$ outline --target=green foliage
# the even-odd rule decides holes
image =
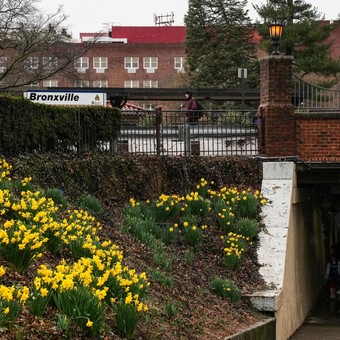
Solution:
[[[223,277],[215,277],[210,280],[209,285],[210,290],[215,294],[224,298],[230,299],[232,302],[236,302],[241,299],[241,294],[238,288],[237,287],[231,280],[222,278]]]
[[[37,104],[23,98],[6,95],[0,95],[0,143],[7,156],[17,155],[21,153],[26,153],[68,151],[77,151],[82,152],[89,149],[95,149],[100,146],[101,142],[111,143],[116,137],[120,128],[120,124],[121,114],[119,110],[105,107],[94,106],[84,107],[65,107],[51,106],[43,104]]]
[[[168,302],[164,304],[163,312],[166,316],[166,317],[170,319],[171,318],[175,316],[179,313],[179,311],[175,304]]]
[[[287,0],[271,0],[261,5],[254,5],[254,7],[264,22],[263,24],[258,24],[257,28],[260,34],[264,37],[263,42],[268,51],[271,52],[272,48],[270,44],[268,28],[268,23],[278,20],[284,23],[282,38],[280,44],[280,50],[286,55],[293,55],[295,60],[295,64],[298,68],[298,71],[320,73],[324,75],[334,75],[340,71],[340,63],[332,59],[329,52],[331,44],[326,42],[335,26],[334,24],[330,25],[321,24],[322,16],[314,6],[302,0],[295,1]]]
[[[141,314],[137,311],[137,307],[133,304],[127,304],[123,302],[118,302],[115,307],[116,317],[117,329],[121,332],[124,337],[128,339],[132,339],[135,332],[140,315]]]
[[[101,212],[102,210],[102,206],[100,201],[95,197],[89,194],[82,194],[78,199],[76,203],[77,207],[82,210],[86,210],[93,214],[97,214]]]
[[[63,292],[57,291],[53,292],[53,300],[57,307],[60,312],[65,314],[73,319],[78,326],[83,329],[87,329],[88,321],[94,322],[90,329],[93,335],[97,335],[102,327],[104,319],[105,306],[90,290],[85,287],[79,285],[76,289],[66,291],[68,292]]]
[[[43,194],[47,199],[50,198],[54,201],[53,202],[63,210],[67,209],[68,204],[64,194],[63,190],[55,188],[51,188],[44,190]]]
[[[142,127],[152,127],[156,125],[156,116],[154,115],[146,115],[144,116],[139,118],[137,124],[137,126]]]
[[[235,231],[237,234],[241,234],[248,238],[250,239],[248,240],[253,240],[258,234],[260,230],[260,228],[259,224],[256,220],[248,218],[241,218],[236,222],[235,227]]]
[[[187,58],[186,70],[190,79],[191,87],[196,87],[241,88],[241,79],[238,78],[238,68],[248,68],[248,77],[244,80],[247,87],[253,87],[257,86],[258,80],[258,66],[255,45],[253,41],[252,36],[254,30],[245,9],[247,1],[223,0],[214,0],[210,1],[196,0],[189,0],[189,7],[187,15],[185,16],[186,32],[186,39],[185,46]]]
[[[240,198],[236,207],[236,212],[238,216],[243,217],[247,217],[252,218],[256,216],[256,215],[259,211],[260,207],[260,203],[258,199],[256,197],[249,193],[244,193]]]
[[[173,279],[165,273],[157,270],[151,270],[149,274],[152,279],[160,284],[160,285],[165,286],[169,286],[169,287],[173,286]]]
[[[162,251],[158,251],[157,253],[156,251],[153,257],[155,262],[160,268],[169,272],[171,270],[172,264],[172,263],[168,256]]]

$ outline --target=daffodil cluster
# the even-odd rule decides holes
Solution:
[[[24,272],[37,257],[41,257],[43,253],[48,251],[53,252],[63,247],[69,249],[77,262],[68,262],[62,259],[57,266],[52,267],[42,264],[38,267],[36,276],[33,280],[29,290],[28,286],[20,288],[0,286],[0,325],[17,318],[25,302],[30,313],[42,317],[51,298],[60,312],[66,315],[80,327],[90,330],[93,335],[97,335],[103,327],[106,309],[120,303],[135,307],[138,317],[149,308],[141,301],[149,285],[145,273],[138,274],[135,269],[131,269],[123,264],[123,253],[118,246],[109,241],[101,241],[97,233],[103,227],[88,212],[81,210],[69,210],[61,214],[51,198],[46,198],[40,191],[32,192],[30,183],[32,179],[28,177],[20,181],[11,181],[10,172],[11,168],[5,160],[0,161],[0,253],[4,259],[20,272]],[[118,316],[124,323],[129,324],[128,315]],[[0,265],[0,276],[5,275],[6,269]]]
[[[151,233],[167,244],[176,241],[181,235],[187,244],[197,250],[204,240],[204,230],[210,225],[219,227],[222,231],[226,244],[224,248],[226,263],[232,266],[238,264],[242,256],[247,249],[253,238],[257,236],[259,229],[256,219],[261,207],[266,201],[258,190],[253,190],[249,188],[241,190],[235,187],[223,187],[218,190],[213,181],[209,182],[202,177],[195,190],[183,196],[162,194],[155,202],[137,202],[131,197],[129,207],[125,213],[126,230],[132,232],[138,237],[147,233]],[[158,222],[158,229],[154,226]]]
[[[242,257],[247,249],[247,245],[249,241],[249,238],[244,236],[244,235],[231,232],[229,232],[225,238],[225,248],[224,246],[225,260],[226,264],[230,267],[237,267],[241,262]]]

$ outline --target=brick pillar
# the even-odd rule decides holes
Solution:
[[[294,108],[292,101],[293,88],[292,83],[292,68],[293,56],[275,56],[271,55],[260,59],[260,105],[258,111],[258,115],[259,119],[258,126],[259,152],[268,157],[295,156],[295,137]]]

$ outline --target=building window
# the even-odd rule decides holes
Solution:
[[[30,82],[29,87],[39,87],[39,82],[34,82],[36,83],[31,83]]]
[[[157,69],[158,67],[158,58],[156,57],[144,57],[143,60],[143,68],[146,69]]]
[[[107,57],[93,57],[93,68],[96,69],[106,69],[108,68],[107,61]]]
[[[87,57],[79,57],[74,63],[74,67],[80,72],[84,70],[84,71],[89,68],[89,58]]]
[[[7,67],[7,57],[0,57],[0,73],[4,73],[6,71]]]
[[[93,87],[106,88],[108,87],[108,81],[106,80],[96,80],[98,81],[93,81]]]
[[[44,80],[43,83],[43,87],[58,87],[58,81],[56,80]]]
[[[175,57],[174,60],[174,68],[179,72],[183,72],[185,71],[184,66],[184,57]]]
[[[124,60],[124,65],[125,69],[138,69],[139,67],[139,57],[125,57]]]
[[[143,83],[143,87],[146,88],[158,88],[158,81],[154,80],[144,80]]]
[[[74,86],[77,87],[83,88],[84,87],[89,87],[89,81],[85,80],[77,80],[74,82]]]
[[[58,66],[58,64],[57,57],[43,57],[43,67],[45,70],[52,71],[56,71]]]
[[[27,57],[24,64],[26,69],[29,70],[34,70],[39,68],[39,58],[37,57]]]
[[[137,80],[127,80],[125,81],[124,82],[124,87],[127,88],[139,88],[139,81]]]

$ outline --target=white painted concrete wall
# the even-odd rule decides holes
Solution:
[[[304,192],[296,187],[295,163],[289,162],[264,162],[263,167],[262,193],[269,202],[262,208],[262,216],[265,228],[260,234],[260,246],[258,250],[258,261],[261,266],[260,273],[268,286],[268,290],[255,293],[250,299],[253,306],[259,310],[273,312],[276,319],[276,340],[287,340],[302,323],[308,314],[320,290],[321,274],[322,270],[323,252],[322,231],[322,225],[319,212],[310,199]],[[321,269],[315,273],[316,267]]]

